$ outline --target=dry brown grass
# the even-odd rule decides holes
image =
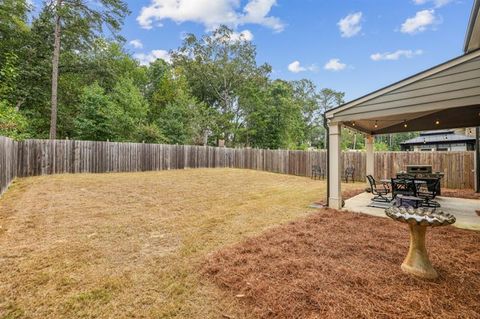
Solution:
[[[0,200],[0,318],[217,318],[226,313],[243,313],[237,299],[225,293],[198,274],[199,265],[208,253],[238,242],[272,227],[313,213],[307,206],[325,195],[325,183],[306,178],[243,170],[221,169],[116,174],[62,175],[30,178],[17,181]],[[347,189],[362,188],[362,184],[349,184]]]
[[[408,226],[387,219],[331,210],[322,210],[300,221],[272,229],[259,236],[220,251],[208,257],[203,267],[205,275],[231,296],[237,296],[243,306],[244,312],[250,314],[252,318],[409,318],[480,318],[480,232],[457,229],[451,226],[435,228],[428,231],[427,244],[432,262],[441,276],[433,281],[424,281],[404,274],[399,267],[408,250]]]

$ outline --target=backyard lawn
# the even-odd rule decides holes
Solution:
[[[0,200],[0,318],[285,318],[480,318],[480,233],[448,227],[429,231],[427,241],[434,266],[441,276],[432,282],[419,280],[402,273],[399,267],[408,249],[408,227],[387,219],[352,213],[307,208],[310,203],[325,200],[325,182],[306,178],[247,170],[223,169],[200,169],[139,173],[59,175],[19,179]],[[366,186],[362,183],[343,185],[346,194],[353,195]]]
[[[247,317],[249,311],[238,297],[220,288],[202,273],[202,268],[210,253],[243,241],[248,237],[258,235],[267,229],[315,213],[308,205],[325,197],[325,183],[306,178],[246,170],[222,169],[200,169],[141,173],[91,174],[44,176],[18,180],[0,200],[0,318],[218,318],[230,314]],[[348,190],[364,188],[364,184],[348,184],[343,188]]]

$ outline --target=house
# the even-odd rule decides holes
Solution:
[[[471,151],[475,149],[475,137],[459,134],[454,131],[456,130],[440,130],[438,131],[431,131],[421,132],[419,136],[405,141],[400,144],[402,151]]]
[[[325,113],[325,124],[328,132],[327,179],[327,199],[329,207],[336,209],[342,208],[343,204],[341,193],[341,128],[345,126],[366,134],[366,175],[374,175],[374,135],[407,132],[476,127],[476,168],[475,172],[476,190],[480,192],[480,152],[479,148],[480,130],[480,80],[480,0],[475,0],[473,6],[468,26],[462,55],[436,66],[330,110]]]

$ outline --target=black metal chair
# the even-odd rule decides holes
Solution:
[[[352,166],[346,168],[344,174],[345,181],[347,184],[350,178],[352,182],[355,182],[355,177],[354,179],[355,173],[355,168]]]
[[[393,177],[391,181],[392,193],[392,200],[396,198],[397,195],[412,196],[417,197],[417,189],[415,183],[413,179],[394,178]]]
[[[320,165],[313,165],[312,168],[312,173],[311,178],[315,179],[316,181],[317,177],[320,179],[324,179],[325,177],[325,173],[322,169]]]
[[[370,185],[370,188],[371,192],[374,196],[371,201],[382,202],[387,202],[387,203],[391,201],[392,200],[386,196],[390,193],[390,191],[386,185],[382,183],[382,187],[378,187],[374,178],[372,175],[367,175],[367,179]]]
[[[427,180],[427,183],[418,190],[417,196],[423,200],[422,206],[436,208],[440,207],[440,205],[435,199],[438,194],[440,187],[440,180],[439,178],[437,179]]]

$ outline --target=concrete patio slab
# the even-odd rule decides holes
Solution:
[[[466,199],[446,197],[437,197],[437,201],[441,205],[441,209],[445,212],[455,215],[457,221],[453,226],[460,228],[475,230],[480,231],[480,216],[477,215],[475,211],[480,209],[480,201],[473,199]],[[346,210],[381,217],[387,218],[382,208],[369,207],[373,195],[369,193],[363,193],[345,201],[345,205],[342,210]]]

